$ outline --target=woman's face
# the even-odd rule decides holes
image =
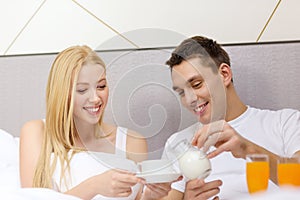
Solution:
[[[74,101],[74,118],[77,123],[97,124],[99,121],[103,113],[108,100],[109,91],[106,80],[106,76],[105,72],[104,67],[98,64],[86,64],[82,66],[82,67],[79,73],[77,83],[75,90]]]

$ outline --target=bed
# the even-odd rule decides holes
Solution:
[[[19,154],[19,138],[13,136],[5,131],[0,129],[0,193],[1,199],[10,200],[31,200],[35,199],[52,200],[79,200],[79,198],[73,196],[62,194],[50,189],[42,188],[21,188],[19,178],[19,160],[18,162]],[[267,199],[280,200],[284,198],[297,199],[300,195],[300,190],[293,188],[285,188],[283,189],[271,194],[265,193],[254,195],[246,200],[260,200]]]
[[[54,191],[54,190],[43,188],[20,188],[19,173],[19,138],[13,136],[7,132],[0,129],[0,193],[1,199],[12,200],[26,200],[39,199],[48,200],[52,199],[52,200],[56,199],[65,200],[78,200],[78,198],[60,193]]]

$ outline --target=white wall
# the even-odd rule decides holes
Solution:
[[[1,27],[0,42],[0,55],[26,54],[59,52],[66,47],[77,44],[86,44],[95,49],[100,46],[107,49],[162,47],[176,46],[184,37],[201,34],[214,38],[221,43],[235,43],[256,42],[260,34],[264,30],[259,42],[270,41],[277,41],[300,40],[300,0],[288,0],[284,1],[274,0],[191,0],[184,1],[180,0],[154,0],[150,1],[140,0],[72,0],[28,0],[24,1],[16,0],[0,0],[0,23]],[[115,37],[119,37],[118,42],[111,46],[103,44]],[[272,18],[267,25],[268,20],[275,9]],[[276,10],[277,2],[281,2]]]

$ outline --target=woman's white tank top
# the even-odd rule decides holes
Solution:
[[[92,153],[88,152],[83,152],[75,153],[72,158],[70,162],[70,173],[65,174],[66,179],[60,183],[61,168],[60,163],[61,162],[57,162],[56,168],[53,175],[53,183],[54,187],[57,191],[64,192],[74,187],[90,177],[103,173],[113,168],[109,163],[105,162],[107,158],[111,159],[118,158],[126,158],[126,150],[127,130],[126,128],[118,127],[116,133],[116,137],[115,154],[112,154],[100,152],[96,152],[97,156]],[[117,198],[107,197],[100,195],[95,196],[92,200],[110,200],[108,199],[114,200],[118,199],[123,200],[131,200],[135,199],[140,188],[141,184],[137,184],[132,187],[132,193],[130,196],[123,198]]]

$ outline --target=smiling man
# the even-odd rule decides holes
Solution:
[[[259,109],[245,105],[240,99],[235,89],[233,82],[233,76],[230,65],[230,59],[226,51],[216,42],[211,39],[200,36],[196,36],[185,40],[175,49],[167,63],[171,69],[171,75],[173,84],[173,88],[178,94],[183,105],[196,116],[199,122],[177,133],[174,133],[168,140],[165,147],[163,158],[172,158],[168,153],[168,148],[183,139],[187,139],[194,145],[207,151],[207,157],[211,159],[212,167],[212,174],[205,180],[184,180],[172,184],[172,189],[169,193],[168,199],[206,199],[210,198],[219,199],[233,199],[238,197],[240,199],[248,195],[246,180],[245,168],[246,164],[245,159],[246,155],[254,153],[261,154],[268,154],[270,162],[270,173],[269,190],[277,190],[277,179],[276,168],[277,160],[280,156],[289,157],[300,154],[300,112],[292,109],[284,109],[276,111]],[[174,162],[174,167],[179,169],[178,163]],[[220,192],[219,197],[215,196]]]

